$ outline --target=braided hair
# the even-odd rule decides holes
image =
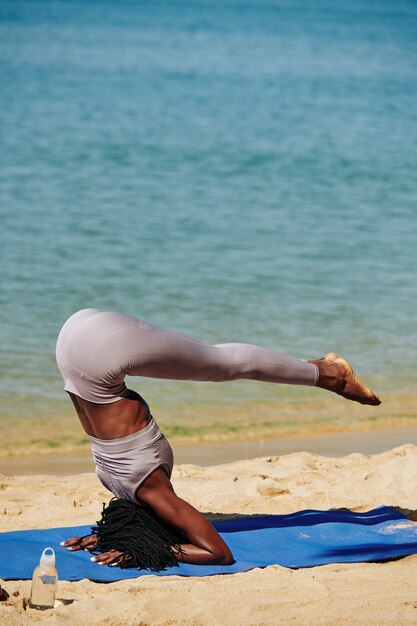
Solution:
[[[96,526],[91,527],[92,533],[97,536],[97,545],[90,551],[95,554],[112,550],[116,550],[123,553],[117,564],[120,568],[127,568],[150,569],[154,571],[160,571],[169,566],[179,565],[175,553],[179,555],[183,552],[179,544],[186,539],[180,532],[162,523],[148,506],[113,497],[107,506],[103,503],[102,515]]]

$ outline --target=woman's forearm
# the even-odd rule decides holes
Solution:
[[[219,552],[215,553],[200,547],[188,543],[180,545],[180,551],[176,551],[173,547],[172,551],[177,560],[185,563],[205,565],[212,565],[216,564],[223,565],[228,565],[234,562],[233,557],[227,545],[224,542],[224,554],[220,556]]]

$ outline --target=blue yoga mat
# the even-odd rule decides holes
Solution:
[[[170,575],[199,576],[234,573],[275,564],[291,568],[310,567],[329,563],[377,561],[395,558],[417,553],[417,526],[393,508],[383,506],[366,513],[356,513],[345,510],[325,511],[307,510],[288,515],[265,516],[215,522],[215,526],[229,546],[236,560],[234,564],[227,566],[209,566],[182,564],[157,573],[147,570],[135,570],[99,565],[90,561],[91,555],[87,551],[70,552],[60,546],[60,542],[72,536],[84,535],[90,533],[90,526],[70,527],[0,533],[0,578],[5,580],[16,579],[30,579],[44,547],[49,546],[54,548],[57,558],[57,567],[60,580],[77,581],[85,578],[100,582],[108,582],[148,575],[166,576]]]

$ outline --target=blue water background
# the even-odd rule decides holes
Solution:
[[[130,1],[0,1],[0,222],[1,226],[0,399],[2,415],[44,416],[67,406],[54,358],[55,339],[63,321],[77,309],[95,306],[121,311],[213,342],[248,341],[308,359],[333,349],[347,355],[380,393],[409,393],[416,378],[417,194],[417,3],[410,1],[250,0]],[[294,398],[295,389],[240,382],[222,386],[143,381],[134,386],[155,401],[201,405],[211,402],[256,402],[259,396],[285,402]]]

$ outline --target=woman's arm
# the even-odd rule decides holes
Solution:
[[[188,539],[188,543],[181,544],[182,553],[174,553],[177,559],[184,562],[198,564],[232,564],[234,560],[229,548],[211,524],[190,504],[177,496],[170,481],[162,468],[157,468],[139,488],[136,495],[140,501],[150,506],[159,518],[171,526],[183,532]]]

